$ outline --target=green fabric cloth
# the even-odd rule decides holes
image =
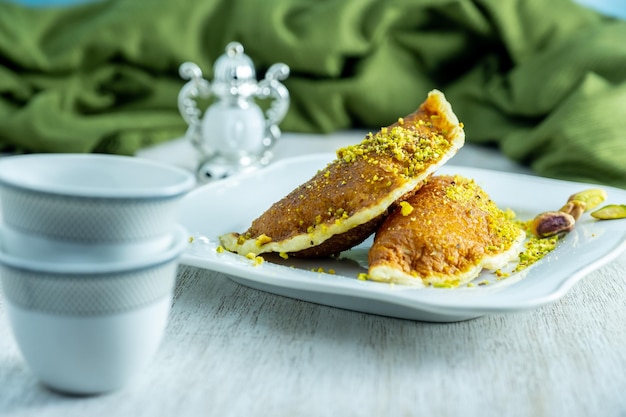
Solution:
[[[331,132],[352,127],[377,129],[416,109],[431,88],[443,90],[466,127],[467,141],[499,147],[507,156],[529,166],[541,175],[626,187],[626,22],[603,17],[568,0],[369,0],[338,1],[294,0],[149,0],[114,0],[60,8],[29,8],[0,0],[0,148],[10,152],[99,152],[131,154],[141,147],[184,135],[186,126],[177,109],[177,95],[185,81],[178,75],[179,64],[188,61],[196,62],[211,81],[213,64],[229,41],[239,40],[255,63],[260,78],[271,64],[282,61],[291,67],[291,76],[284,82],[293,97],[289,112],[280,127],[285,131],[308,132]]]

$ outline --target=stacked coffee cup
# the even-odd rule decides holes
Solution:
[[[14,336],[25,362],[42,383],[53,389],[74,394],[94,394],[120,389],[139,374],[155,354],[163,335],[170,309],[178,259],[187,244],[187,233],[177,222],[179,202],[195,183],[193,175],[185,170],[134,157],[88,154],[35,154],[6,157],[0,160],[0,204],[2,215],[0,235],[0,275],[5,305]]]

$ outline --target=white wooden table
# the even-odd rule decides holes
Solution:
[[[221,274],[181,265],[170,321],[165,338],[156,357],[135,382],[119,392],[95,397],[73,397],[58,395],[41,386],[23,363],[7,322],[4,306],[0,303],[0,416],[72,417],[147,416],[475,416],[581,416],[626,417],[626,257],[625,253],[580,281],[564,298],[543,308],[512,314],[486,316],[465,322],[435,324],[382,317],[328,307],[273,295],[235,284]],[[360,140],[361,132],[324,137],[286,135],[276,148],[278,157],[310,152],[335,150],[339,146]],[[467,146],[453,159],[454,163],[511,171],[525,171],[492,151]],[[185,143],[176,142],[143,152],[141,156],[188,164]]]

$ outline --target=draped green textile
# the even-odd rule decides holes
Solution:
[[[468,142],[498,146],[507,156],[531,167],[540,175],[626,187],[626,22],[601,16],[567,0],[157,0],[114,0],[55,8],[30,8],[0,0],[0,148],[6,151],[31,152],[99,152],[131,154],[141,147],[184,135],[186,126],[177,109],[177,95],[185,81],[178,75],[179,64],[189,60],[198,64],[209,81],[212,77],[212,65],[229,41],[239,40],[256,65],[259,78],[272,63],[285,62],[292,70],[285,83],[292,96],[290,111],[280,127],[285,131],[308,132],[331,132],[352,127],[377,129],[414,110],[433,87],[443,91],[464,123]]]

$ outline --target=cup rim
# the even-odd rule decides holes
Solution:
[[[189,241],[189,236],[187,230],[181,225],[176,225],[173,235],[172,243],[166,250],[156,253],[152,256],[146,256],[138,259],[115,261],[96,262],[86,263],[77,263],[42,261],[24,258],[9,254],[0,245],[0,265],[10,268],[38,273],[60,274],[67,275],[88,275],[107,274],[132,271],[155,267],[169,262],[175,259],[182,254]]]
[[[16,189],[51,195],[59,195],[73,197],[113,199],[156,199],[175,198],[183,195],[193,189],[196,184],[195,176],[190,172],[182,168],[151,160],[138,157],[106,154],[81,154],[61,153],[49,154],[37,153],[39,154],[16,155],[0,159],[0,185]],[[42,183],[27,182],[16,171],[25,171],[24,163],[32,164],[53,163],[60,165],[85,162],[94,163],[104,161],[118,167],[131,166],[140,167],[171,176],[170,184],[160,184],[153,186],[121,187],[114,185],[103,187],[92,187],[85,185],[71,185],[50,182]]]

